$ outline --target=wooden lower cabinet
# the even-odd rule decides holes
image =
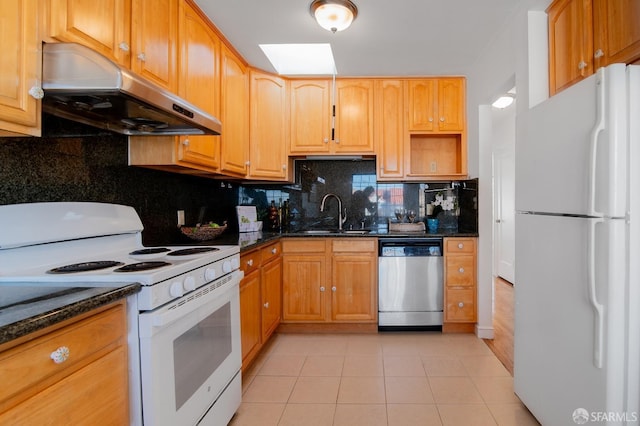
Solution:
[[[477,317],[477,303],[476,299],[477,275],[476,271],[477,265],[476,238],[444,238],[444,254],[445,306],[443,332],[473,332]]]
[[[128,366],[125,301],[113,305],[82,316],[38,333],[37,338],[21,340],[16,346],[11,342],[0,347],[0,376],[4,385],[0,389],[0,424],[72,424],[76,425],[107,424],[129,424]],[[50,355],[61,348],[67,348],[69,355],[65,361],[55,364]]]
[[[245,371],[256,356],[267,342],[280,323],[281,315],[281,299],[282,261],[280,243],[276,242],[241,255],[241,269],[246,273],[240,284],[241,349],[242,357],[242,367]]]
[[[283,240],[283,312],[282,319],[283,323],[377,323],[377,238],[334,238],[300,239],[292,238]]]

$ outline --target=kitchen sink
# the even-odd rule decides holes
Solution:
[[[361,235],[366,234],[370,232],[369,230],[341,230],[343,231],[337,230],[305,230],[301,233],[311,235],[321,235],[336,234],[357,235]]]

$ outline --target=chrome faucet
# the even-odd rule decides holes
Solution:
[[[324,212],[325,206],[325,201],[330,197],[335,197],[338,202],[339,215],[338,222],[338,230],[342,232],[342,225],[346,222],[347,218],[346,207],[344,210],[344,215],[343,217],[342,199],[337,195],[332,193],[328,193],[322,198],[320,208],[320,212]]]

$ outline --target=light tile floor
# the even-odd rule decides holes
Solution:
[[[243,377],[243,402],[230,425],[235,426],[346,426],[487,425],[523,426],[539,425],[513,392],[513,378],[481,339],[469,334],[415,333],[388,333],[373,334],[283,334],[275,335],[269,345]]]

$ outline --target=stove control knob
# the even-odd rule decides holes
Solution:
[[[191,291],[195,290],[196,286],[196,282],[194,277],[192,276],[188,276],[185,280],[183,286],[186,292],[187,291]]]
[[[227,260],[223,262],[222,269],[224,273],[230,273],[232,270],[232,266],[231,262]]]
[[[184,294],[184,290],[182,282],[178,281],[176,281],[171,284],[170,289],[170,295],[176,298],[182,297]]]
[[[214,281],[212,280],[216,279],[216,270],[213,268],[207,268],[205,271],[205,278],[207,282]]]
[[[231,264],[233,269],[239,269],[240,265],[240,261],[238,257],[235,257],[231,259]]]

